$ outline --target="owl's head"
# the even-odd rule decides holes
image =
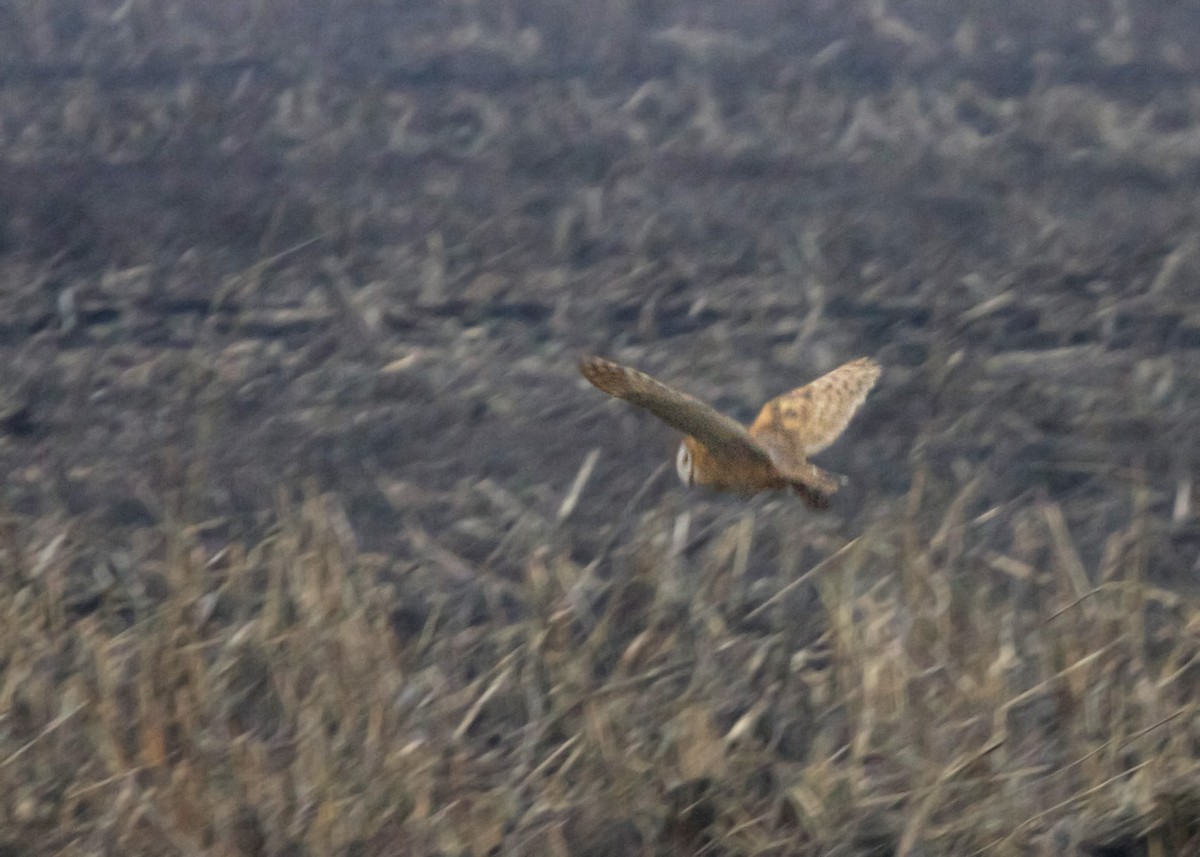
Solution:
[[[676,467],[678,475],[683,484],[688,486],[692,485],[694,481],[693,462],[693,457],[686,441],[680,443],[676,458]]]

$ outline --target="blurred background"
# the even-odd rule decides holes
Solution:
[[[170,494],[217,539],[245,536],[276,498],[308,478],[343,497],[355,529],[374,550],[413,550],[401,521],[429,532],[472,561],[507,531],[518,509],[551,519],[590,449],[601,451],[566,537],[586,553],[675,443],[667,429],[584,388],[574,362],[591,351],[637,365],[748,420],[765,400],[860,354],[888,367],[880,387],[845,439],[822,460],[853,478],[831,519],[886,515],[922,473],[921,511],[933,521],[969,481],[980,510],[1041,495],[1060,503],[1087,554],[1129,516],[1134,484],[1145,484],[1156,540],[1155,574],[1185,580],[1200,548],[1192,505],[1200,309],[1195,238],[1200,141],[1196,43],[1200,21],[1187,4],[852,2],[548,2],[106,3],[6,3],[0,38],[2,443],[5,504],[14,511],[85,519],[103,539],[161,520]],[[666,502],[712,515],[712,499],[687,497],[667,478],[649,487],[638,511]]]
[[[521,591],[534,558],[560,557],[606,581],[665,563],[700,564],[728,554],[746,580],[771,579],[755,604],[869,531],[868,585],[929,540],[955,585],[1018,586],[1049,566],[1065,568],[1080,597],[1135,553],[1138,578],[1176,594],[1193,591],[1200,565],[1195,483],[1200,385],[1200,16],[1190,2],[859,0],[498,0],[494,2],[7,0],[0,8],[0,496],[7,518],[38,550],[68,532],[61,587],[66,616],[124,616],[171,595],[171,527],[184,527],[212,573],[230,548],[269,539],[294,502],[327,497],[340,537],[395,586],[428,574],[389,618],[402,635],[432,628],[442,595],[463,625],[527,616]],[[747,422],[768,399],[859,355],[879,359],[885,374],[845,437],[817,461],[850,481],[819,516],[788,497],[741,500],[685,491],[667,470],[678,438],[647,414],[603,396],[580,378],[575,362],[591,352],[635,365]],[[811,592],[790,621],[816,610]]]

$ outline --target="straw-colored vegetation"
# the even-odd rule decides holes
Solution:
[[[1195,187],[1200,171],[1200,19],[1187,3],[1023,0],[960,4],[934,0],[14,0],[0,5],[0,855],[405,857],[713,855],[1169,857],[1200,854],[1200,601],[1196,600],[1200,299]],[[648,370],[746,421],[759,403],[858,354],[878,359],[886,371],[845,439],[818,460],[850,479],[822,516],[784,498],[715,499],[664,480],[677,438],[588,388],[575,369],[578,353],[601,353]]]
[[[1083,569],[1057,507],[1044,501],[969,514],[966,496],[951,504],[935,533],[908,521],[880,522],[809,570],[780,555],[771,573],[750,580],[746,559],[761,528],[787,526],[788,509],[729,514],[699,551],[687,549],[686,521],[648,516],[628,545],[585,567],[547,545],[528,553],[518,578],[489,577],[464,604],[446,564],[405,565],[359,551],[343,513],[328,496],[280,506],[277,526],[263,542],[207,551],[183,521],[162,529],[161,561],[138,563],[113,586],[113,609],[73,618],[61,585],[76,548],[71,533],[10,519],[4,535],[0,818],[13,853],[608,854],[1062,854],[1078,842],[1113,853],[1183,854],[1200,847],[1199,612],[1195,603],[1146,584],[1141,527],[1112,533],[1100,569]],[[969,531],[1002,514],[1013,522],[1010,554],[964,551]]]

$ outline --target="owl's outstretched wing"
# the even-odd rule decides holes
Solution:
[[[710,449],[743,454],[762,460],[770,460],[768,452],[755,443],[743,425],[693,396],[674,389],[635,369],[598,357],[588,357],[580,361],[580,371],[589,382],[611,396],[622,399],[647,410],[672,427],[694,438]]]
[[[773,399],[766,403],[749,429],[751,437],[769,451],[780,471],[798,470],[807,465],[806,458],[826,448],[840,436],[880,376],[881,366],[870,358],[860,358],[842,365],[808,384]]]

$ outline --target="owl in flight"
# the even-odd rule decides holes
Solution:
[[[843,480],[811,464],[807,457],[828,447],[840,436],[880,375],[880,365],[868,358],[855,359],[800,387],[768,401],[748,428],[691,395],[672,389],[642,372],[598,357],[587,357],[580,362],[580,370],[588,381],[609,395],[642,407],[685,435],[677,453],[676,468],[682,482],[745,495],[791,488],[813,507],[824,508]]]

